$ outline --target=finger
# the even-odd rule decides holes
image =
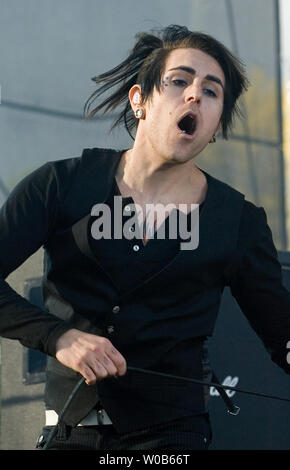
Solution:
[[[126,362],[124,357],[120,353],[112,344],[109,339],[103,337],[99,337],[91,335],[87,335],[87,339],[90,339],[86,346],[89,347],[90,351],[94,353],[95,357],[97,357],[97,360],[101,361],[106,368],[107,364],[109,368],[109,372],[113,375],[124,375],[126,372]],[[113,370],[111,366],[103,361],[105,355],[111,363],[116,367],[116,371]]]
[[[92,357],[89,364],[91,368],[95,373],[98,378],[98,379],[102,379],[110,375],[116,375],[117,371],[117,370],[113,363],[110,361],[105,357],[101,358],[98,358]]]
[[[96,383],[96,381],[101,379],[107,376],[108,374],[106,370],[102,365],[102,364],[98,362],[96,358],[91,354],[86,353],[85,357],[79,358],[75,365],[75,370],[81,374],[85,379],[86,383],[89,385]]]
[[[96,360],[92,360],[89,365],[84,366],[82,370],[82,375],[85,377],[87,385],[92,385],[96,383],[96,382],[105,378],[109,375],[107,370],[106,369],[100,362]]]
[[[85,379],[85,383],[88,385],[92,385],[96,383],[97,379],[97,377],[95,373],[89,366],[85,365],[78,371]]]
[[[105,343],[99,344],[92,346],[90,351],[86,351],[86,354],[84,358],[85,362],[94,370],[101,375],[102,378],[107,375],[117,375],[118,371],[116,366],[109,356],[107,356],[104,350],[105,348]]]
[[[103,359],[99,359],[99,361],[107,371],[109,375],[114,376],[118,374],[118,370],[116,366],[112,360],[106,355],[105,356],[104,354]]]
[[[124,375],[126,372],[127,367],[125,358],[122,355],[113,345],[109,345],[111,346],[107,348],[106,353],[107,355],[111,360],[114,364],[117,370],[117,375]]]

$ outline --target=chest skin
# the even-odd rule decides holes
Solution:
[[[198,170],[195,181],[195,185],[190,187],[182,188],[172,197],[172,195],[168,193],[163,194],[161,198],[151,198],[149,194],[143,194],[141,195],[128,186],[124,181],[118,167],[115,178],[120,193],[122,197],[131,197],[138,208],[142,215],[141,219],[143,223],[142,227],[143,233],[143,237],[142,242],[144,246],[148,243],[150,236],[158,230],[160,226],[164,223],[165,219],[169,217],[174,207],[180,210],[185,214],[189,214],[193,208],[192,204],[202,204],[206,198],[208,187],[207,179],[203,173],[199,170]]]

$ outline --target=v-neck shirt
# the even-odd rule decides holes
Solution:
[[[102,237],[97,239],[89,235],[89,242],[92,250],[97,259],[111,278],[120,293],[125,293],[137,283],[142,282],[164,267],[177,255],[180,248],[180,244],[184,241],[181,237],[179,229],[180,223],[187,223],[187,232],[190,233],[192,217],[192,211],[186,214],[177,209],[173,209],[177,214],[176,220],[177,224],[176,237],[171,237],[170,227],[172,212],[163,222],[144,245],[142,238],[138,238],[135,224],[130,225],[130,220],[136,211],[132,213],[135,206],[133,198],[129,196],[126,197],[122,196],[115,178],[114,179],[111,190],[104,204],[109,208],[110,216],[111,236],[108,238]],[[114,208],[114,197],[121,197],[122,219],[123,228],[125,224],[129,224],[133,238],[128,240],[123,229],[122,231],[122,238],[114,238],[114,218],[116,216]],[[92,234],[92,225],[97,218],[96,216],[91,216],[89,223],[89,234]],[[126,216],[126,208],[130,208],[130,214]],[[204,203],[199,205],[199,214],[201,211]]]

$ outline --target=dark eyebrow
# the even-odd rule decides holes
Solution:
[[[187,66],[184,66],[182,65],[177,67],[169,69],[169,71],[176,70],[182,70],[192,75],[196,75],[196,71],[192,68]],[[213,75],[207,74],[209,75],[206,75],[205,79],[208,80],[212,81],[220,85],[224,91],[224,87],[222,81],[217,77]]]

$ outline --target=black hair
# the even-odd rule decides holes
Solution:
[[[131,131],[136,127],[138,122],[133,113],[128,96],[130,88],[135,84],[140,84],[143,103],[151,97],[155,88],[160,91],[162,74],[164,70],[166,59],[172,50],[180,48],[193,48],[198,49],[214,58],[218,62],[224,73],[225,79],[224,102],[221,120],[223,138],[228,139],[228,131],[232,128],[234,117],[241,114],[238,104],[238,99],[248,86],[248,82],[242,62],[236,57],[219,41],[205,33],[189,31],[186,26],[172,25],[160,30],[149,33],[137,33],[136,38],[136,43],[126,59],[114,68],[91,79],[100,87],[90,95],[84,106],[84,116],[87,121],[103,108],[103,114],[123,105],[121,112],[113,124],[112,129],[123,122],[127,131],[134,140]],[[92,103],[108,90],[118,85],[117,89],[91,111],[90,110]]]

